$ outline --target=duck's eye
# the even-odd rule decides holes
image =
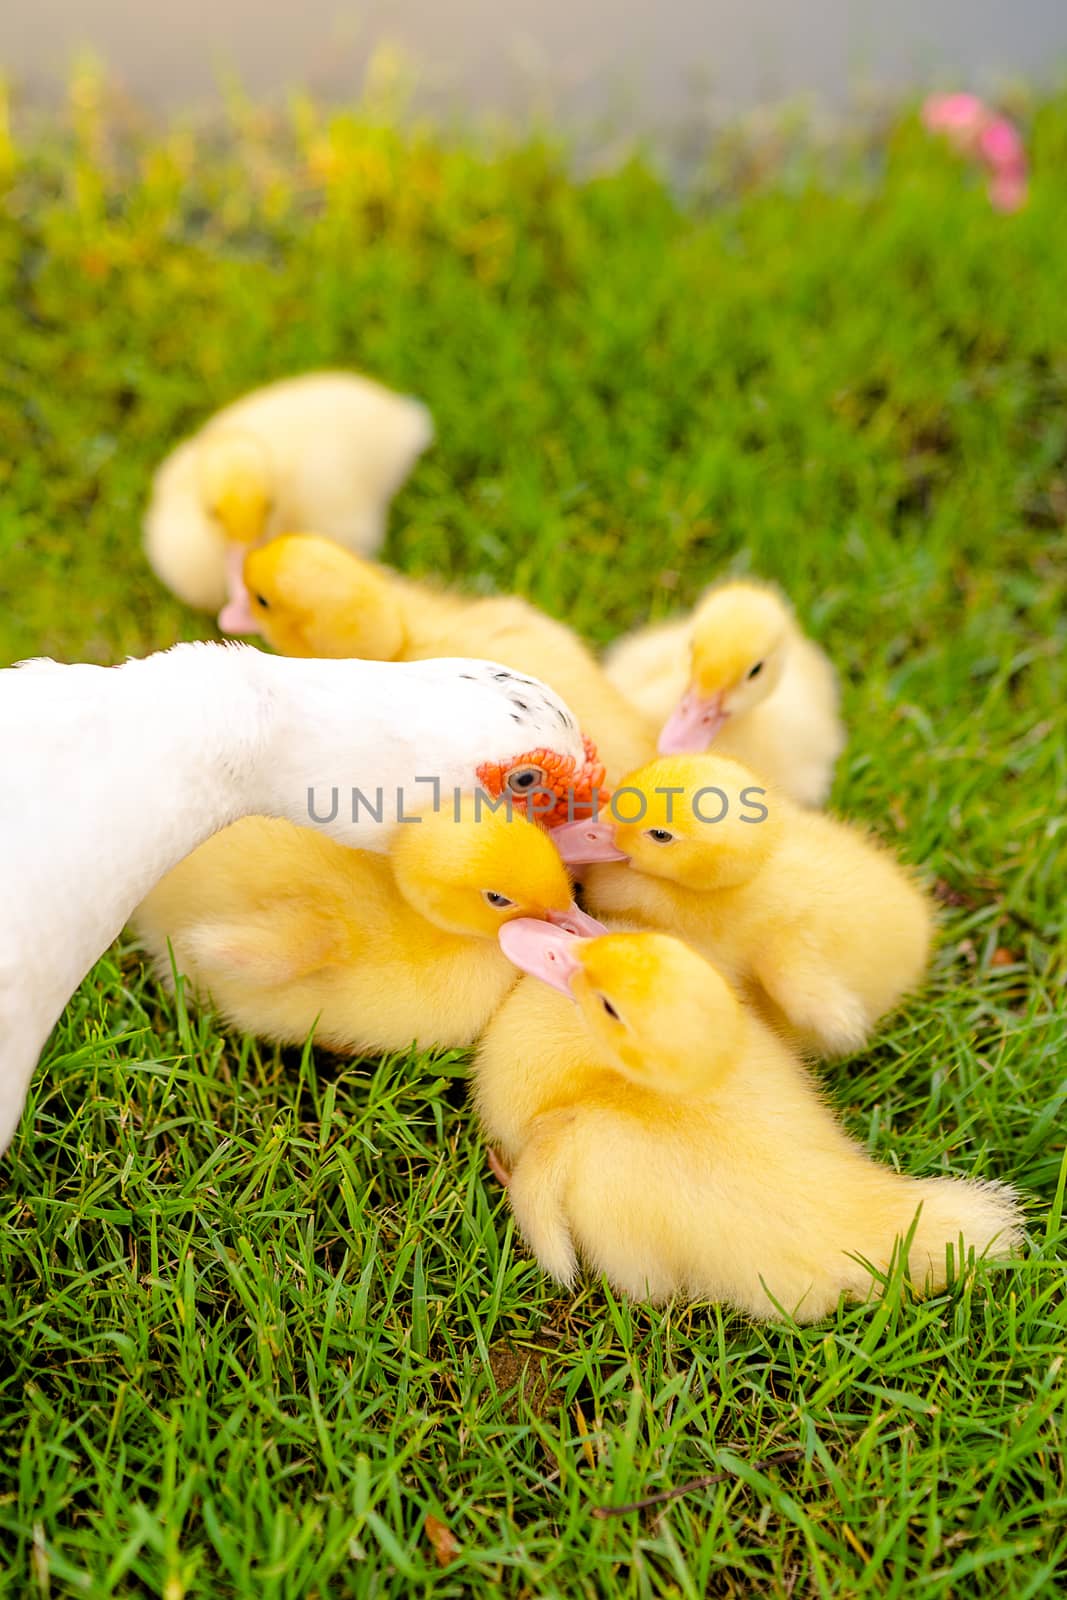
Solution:
[[[538,766],[524,766],[516,768],[509,772],[506,779],[507,786],[513,793],[524,794],[544,784],[545,780],[545,772]]]
[[[608,1016],[617,1021],[621,1021],[619,1014],[609,999],[605,996],[601,994],[600,999],[603,1007]]]
[[[497,909],[504,909],[513,907],[516,903],[507,897],[494,891],[488,890],[482,891],[484,898],[489,905]]]
[[[658,844],[667,845],[674,840],[675,836],[669,830],[654,828],[646,831],[646,836]]]
[[[256,604],[264,609],[270,609],[270,602],[266,597],[256,591],[251,595]]]
[[[756,679],[763,669],[764,663],[758,660],[748,671],[747,676],[749,680]]]

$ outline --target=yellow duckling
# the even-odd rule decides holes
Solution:
[[[595,744],[610,784],[655,753],[653,730],[609,681],[590,650],[565,626],[518,597],[469,598],[402,577],[391,569],[361,559],[327,541],[311,535],[288,535],[250,553],[243,568],[254,626],[276,650],[286,655],[414,661],[456,654],[484,656],[519,671],[540,677],[564,697]]]
[[[238,1029],[282,1042],[301,1043],[314,1031],[316,1041],[345,1052],[470,1045],[518,978],[496,941],[497,933],[511,917],[535,917],[578,930],[599,928],[573,905],[570,881],[548,834],[530,821],[487,810],[483,803],[442,796],[441,808],[395,828],[387,857],[346,848],[310,830],[272,819],[250,818],[231,825],[192,853],[158,885],[136,912],[133,924],[165,980],[171,972],[169,939],[178,971]]]
[[[733,981],[769,1000],[800,1046],[829,1054],[858,1050],[878,1023],[923,977],[934,926],[930,904],[905,870],[888,851],[845,823],[799,807],[769,789],[739,763],[714,755],[659,758],[626,779],[602,820],[559,827],[553,835],[567,863],[625,862],[629,865],[590,865],[581,872],[587,903],[594,914],[620,916],[644,926],[673,930],[698,948]]]
[[[816,807],[825,801],[844,741],[835,676],[827,656],[804,635],[787,603],[772,588],[748,582],[727,582],[711,589],[688,618],[639,630],[616,645],[605,659],[606,674],[659,729],[660,754],[703,752],[714,742],[716,751],[740,760],[798,803]]]
[[[186,603],[210,611],[224,606],[219,626],[234,632],[250,623],[240,572],[249,547],[293,525],[310,525],[324,536],[366,553],[377,549],[383,539],[389,502],[434,434],[430,415],[422,404],[359,375],[345,372],[317,372],[279,381],[245,395],[222,410],[168,456],[156,473],[145,521],[146,552],[156,575]]]
[[[742,1006],[721,976],[693,950],[668,935],[632,932],[578,940],[541,925],[517,920],[503,930],[500,943],[527,976],[505,1001],[482,1039],[475,1066],[476,1100],[485,1130],[511,1169],[509,1194],[519,1228],[545,1272],[569,1285],[580,1258],[628,1295],[662,1302],[675,1295],[726,1302],[759,1318],[783,1313],[811,1322],[833,1309],[842,1294],[862,1300],[878,1289],[869,1266],[884,1274],[907,1238],[909,1276],[920,1290],[945,1286],[949,1248],[958,1270],[968,1251],[1006,1255],[1020,1240],[1013,1192],[996,1184],[950,1179],[911,1180],[871,1160],[842,1130],[796,1058],[770,1028]]]

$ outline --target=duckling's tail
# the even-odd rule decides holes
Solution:
[[[570,1169],[571,1135],[575,1122],[575,1110],[568,1108],[545,1113],[536,1120],[533,1133],[512,1170],[509,1191],[514,1214],[520,1230],[542,1269],[567,1287],[573,1282],[577,1269],[577,1260],[565,1210],[565,1198]]]
[[[925,1285],[928,1290],[938,1291],[964,1270],[970,1257],[1000,1260],[1018,1251],[1023,1241],[1022,1217],[1017,1195],[1010,1187],[996,1182],[955,1179],[929,1179],[910,1186],[921,1207],[909,1250],[909,1271],[916,1285]]]

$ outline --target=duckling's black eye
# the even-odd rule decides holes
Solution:
[[[265,609],[270,609],[270,603],[267,598],[257,592],[251,595],[255,602],[261,607]]]
[[[673,841],[675,836],[668,830],[652,828],[646,831],[646,836],[658,844],[667,844]]]
[[[507,776],[506,782],[509,789],[516,793],[523,794],[543,784],[545,779],[545,774],[541,768],[534,766],[524,766],[512,770]]]
[[[749,680],[756,678],[762,671],[764,663],[760,661],[752,666],[748,672],[747,676]]]
[[[483,896],[489,905],[498,909],[506,909],[514,906],[515,902],[503,895],[493,891],[487,890],[483,890]]]
[[[600,997],[602,1005],[606,1013],[614,1020],[621,1021],[619,1014],[610,1001],[606,996],[602,995]]]

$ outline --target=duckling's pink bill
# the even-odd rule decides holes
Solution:
[[[581,909],[574,901],[565,912],[550,911],[546,912],[546,920],[556,928],[561,929],[574,936],[596,937],[609,931],[606,927]]]
[[[536,918],[517,918],[505,924],[499,931],[498,938],[501,948],[510,961],[522,971],[541,980],[565,994],[570,995],[570,979],[581,969],[574,950],[583,940]]]
[[[249,546],[230,543],[226,547],[226,576],[228,595],[227,603],[219,613],[218,624],[220,631],[235,635],[251,634],[258,631],[257,622],[251,610],[249,598],[243,577],[243,565]]]
[[[550,836],[565,864],[578,865],[594,863],[628,861],[628,857],[615,847],[612,827],[609,823],[574,821],[553,829]]]
[[[700,753],[707,749],[727,718],[721,707],[721,695],[702,698],[691,690],[685,694],[661,731],[657,748],[661,755]]]

